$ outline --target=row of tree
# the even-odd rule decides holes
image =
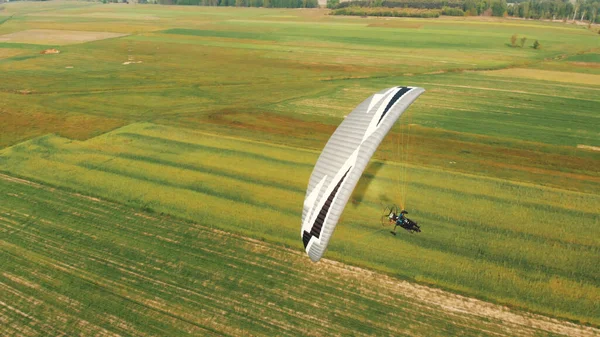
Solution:
[[[598,16],[598,12],[600,8],[600,0],[577,0],[573,2],[569,1],[555,0],[527,0],[507,6],[507,15],[524,18],[539,19],[550,19],[575,20],[592,22],[600,22],[600,18]]]
[[[365,16],[399,17],[406,17],[429,18],[436,18],[440,16],[440,10],[432,9],[424,9],[402,8],[398,9],[394,8],[378,7],[358,7],[345,7],[333,10],[330,14],[335,15],[342,15]]]
[[[350,7],[376,7],[399,8],[435,9],[441,9],[444,7],[458,8],[462,7],[464,0],[356,0],[341,2],[340,4],[339,0],[333,1],[327,1],[328,7],[336,9]]]
[[[586,21],[591,23],[600,22],[598,14],[600,7],[600,0],[576,0],[572,2],[568,0],[519,0],[509,3],[505,0],[354,0],[342,2],[338,0],[327,0],[327,8],[338,9],[353,7],[370,7],[434,9],[441,9],[443,15],[461,16],[465,15],[476,16],[480,15],[503,16],[509,16],[533,19],[553,19]]]
[[[518,34],[513,34],[511,38],[511,46],[514,47],[518,47],[523,48],[527,40],[527,37],[523,37],[519,38]],[[532,44],[532,48],[537,49],[541,49],[541,45],[538,40],[534,40],[536,41]]]
[[[327,7],[337,10],[331,14],[343,14],[353,12],[357,12],[357,8],[403,8],[436,10],[437,15],[464,16],[471,16],[488,15],[501,17],[508,16],[532,19],[574,20],[592,23],[600,23],[600,17],[598,13],[600,9],[600,0],[508,0],[513,2],[508,3],[504,0],[353,0],[349,1],[327,0]],[[220,6],[282,8],[314,8],[319,7],[318,0],[138,0],[139,3],[155,3],[171,5]],[[379,9],[371,12],[384,13],[409,13],[406,11],[387,11]],[[125,2],[128,0],[101,0],[105,2]],[[351,10],[340,10],[345,8],[354,8]]]
[[[283,8],[318,8],[318,0],[138,0],[139,3],[155,3],[167,5],[183,5],[206,6],[224,6],[247,7]]]

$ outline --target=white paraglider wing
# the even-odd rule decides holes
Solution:
[[[303,208],[301,236],[307,253],[313,262],[317,262],[324,253],[338,221],[360,177],[378,146],[400,116],[417,97],[425,91],[422,87],[393,87],[381,91],[373,95],[364,101],[348,115],[335,131],[324,148],[316,163],[310,178]]]

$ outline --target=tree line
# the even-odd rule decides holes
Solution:
[[[327,0],[327,7],[333,9],[332,15],[368,15],[436,17],[440,15],[457,16],[506,16],[530,19],[544,19],[576,21],[582,21],[590,23],[600,23],[600,17],[598,13],[600,9],[600,0],[512,0],[508,2],[504,0],[352,0],[348,1],[332,0]],[[170,5],[219,6],[281,8],[319,8],[318,0],[138,0],[139,3],[154,3]],[[100,0],[104,2],[127,2],[127,0]],[[417,9],[422,10],[415,12],[410,9]]]
[[[401,17],[438,18],[442,13],[442,11],[435,9],[426,9],[404,8],[375,7],[364,7],[351,6],[332,10],[331,15],[342,15],[365,16]]]
[[[569,1],[555,0],[556,1],[546,0],[527,0],[507,6],[507,15],[517,17],[535,19],[555,19],[570,20],[587,21],[591,23],[599,23],[598,11],[600,7],[600,0],[577,0],[573,3]]]
[[[327,3],[330,8],[335,8],[335,9],[351,7],[375,7],[398,8],[435,9],[440,9],[444,7],[450,7],[455,8],[462,7],[464,0],[357,0],[341,2],[337,1],[328,1]]]
[[[576,0],[572,3],[568,0],[515,0],[509,3],[505,0],[356,0],[341,2],[337,0],[327,0],[327,7],[342,12],[348,12],[351,7],[355,11],[359,8],[404,8],[427,9],[438,12],[443,15],[460,16],[474,16],[483,15],[500,17],[505,16],[518,17],[531,19],[577,20],[592,23],[600,23],[598,12],[600,8],[600,0]]]
[[[138,0],[139,3],[156,3],[166,5],[181,5],[204,6],[224,6],[247,7],[281,8],[318,8],[318,0]],[[113,0],[114,2],[118,2],[120,0]]]

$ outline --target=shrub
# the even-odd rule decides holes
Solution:
[[[511,38],[511,45],[514,47],[516,47],[516,43],[518,38],[518,35],[517,34],[513,34]]]
[[[382,7],[373,8],[371,7],[346,7],[333,10],[330,15],[341,15],[364,16],[406,17],[433,18],[439,17],[441,11],[437,10],[416,9],[408,8],[399,10]]]
[[[445,6],[444,6],[441,13],[442,15],[451,16],[465,16],[465,12],[462,9],[458,8],[453,8]]]
[[[399,8],[422,9],[442,9],[443,7],[458,8],[462,8],[462,1],[458,0],[352,0],[340,3],[335,6],[336,9],[350,7],[378,7]]]

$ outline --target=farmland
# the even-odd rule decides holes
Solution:
[[[45,325],[55,327],[54,333],[82,331],[87,334],[161,335],[165,333],[298,335],[309,333],[296,329],[325,316],[314,335],[381,334],[405,335],[478,334],[595,335],[599,330],[564,322],[568,320],[594,326],[600,324],[600,286],[596,269],[600,258],[600,152],[593,150],[600,145],[600,43],[595,30],[559,23],[493,19],[386,19],[328,16],[324,10],[105,5],[83,2],[62,2],[6,4],[0,14],[0,132],[0,211],[2,319],[16,335],[39,335]],[[427,89],[394,128],[367,169],[341,219],[323,263],[313,264],[305,258],[299,236],[301,208],[309,175],[323,145],[344,116],[374,91],[402,83]],[[384,203],[402,202],[423,227],[423,234],[391,236],[378,220]],[[542,42],[541,50],[509,46],[514,32]],[[59,48],[60,54],[39,54],[47,48]],[[317,270],[317,279],[307,278],[308,271]],[[324,296],[328,306],[312,304]],[[472,300],[478,305],[468,310],[463,307]],[[448,301],[449,310],[433,303]],[[536,314],[560,318],[557,322]]]
[[[103,336],[127,335],[131,336],[192,334],[205,336],[250,334],[287,335],[370,335],[374,334],[445,335],[460,332],[465,336],[530,334],[550,336],[566,333],[572,336],[593,336],[597,330],[521,312],[398,280],[388,276],[326,260],[316,267],[299,252],[181,220],[141,213],[131,208],[0,174],[0,189],[4,202],[1,206],[0,229],[2,233],[2,272],[0,276],[2,300],[0,314],[3,334],[25,336],[75,334]]]

